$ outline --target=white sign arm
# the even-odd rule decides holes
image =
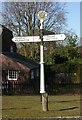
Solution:
[[[41,42],[41,40],[39,36],[28,36],[26,37],[15,37],[11,40],[14,42]],[[63,34],[58,34],[56,35],[44,35],[43,37],[43,41],[47,41],[45,42],[50,41],[56,41],[63,40],[67,37]]]

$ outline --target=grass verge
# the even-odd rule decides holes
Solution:
[[[59,95],[57,96],[48,96],[48,105],[49,111],[45,112],[43,112],[41,107],[40,96],[3,96],[2,99],[2,118],[35,118],[52,117],[59,117],[76,116],[80,116],[80,95]]]

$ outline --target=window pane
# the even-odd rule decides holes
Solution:
[[[17,80],[17,71],[13,70],[8,70],[8,79],[11,80]]]

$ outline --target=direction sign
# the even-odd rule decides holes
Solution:
[[[15,37],[11,40],[14,42],[41,42],[40,37],[38,36],[28,36],[26,37]]]
[[[65,39],[66,38],[65,34],[57,34],[55,35],[51,35],[43,36],[43,41],[60,41]]]
[[[41,42],[41,40],[39,36],[28,36],[26,37],[15,37],[11,40],[14,42]],[[66,38],[65,34],[58,34],[54,35],[44,35],[43,37],[43,41],[60,41],[65,39]]]

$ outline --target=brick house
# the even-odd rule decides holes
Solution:
[[[25,57],[18,53],[17,54],[17,49],[16,44],[12,41],[13,35],[12,31],[11,31],[5,27],[3,25],[2,28],[2,34],[0,36],[1,39],[2,37],[2,40],[0,39],[0,44],[1,42],[2,41],[2,52],[0,54],[0,66],[2,70],[2,82],[4,86],[4,82],[8,88],[8,85],[12,85],[12,88],[14,88],[14,85],[16,89],[15,82],[17,85],[22,84],[22,85],[25,84],[26,89],[28,85],[29,89],[32,89],[33,87],[33,91],[36,87],[36,91],[39,90],[39,63],[36,62]],[[4,92],[4,87],[3,85],[2,88]],[[2,66],[1,64],[2,62]],[[23,85],[22,87],[24,87]],[[6,91],[8,91],[7,89]],[[25,92],[27,92],[26,90]],[[22,90],[23,92],[23,89]],[[15,91],[16,93],[16,90]]]

